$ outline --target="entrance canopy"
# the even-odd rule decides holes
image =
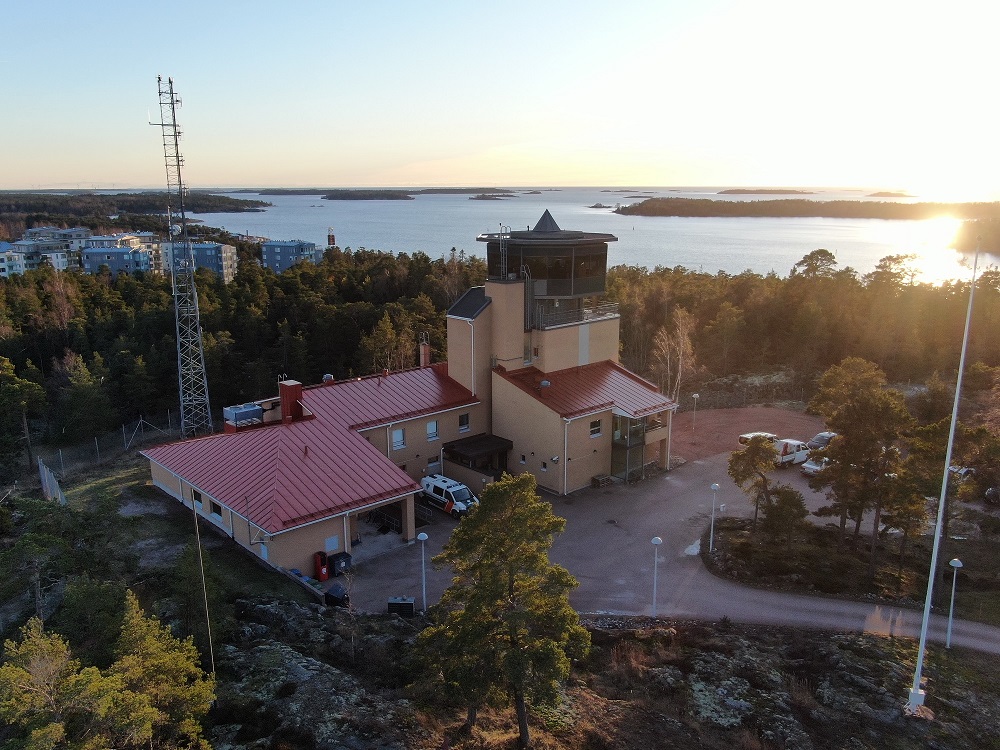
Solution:
[[[474,464],[478,459],[497,454],[505,454],[513,448],[513,441],[500,437],[484,433],[448,442],[442,446],[443,451],[451,457],[464,463]]]

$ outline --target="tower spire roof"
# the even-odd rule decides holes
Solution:
[[[560,228],[550,213],[548,209],[546,209],[533,229],[536,232],[556,232],[561,231]]]

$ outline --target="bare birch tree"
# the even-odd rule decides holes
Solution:
[[[676,402],[679,397],[682,382],[696,371],[696,360],[691,338],[695,325],[695,320],[692,314],[682,307],[675,307],[673,314],[673,331],[664,326],[659,328],[653,340],[653,370],[662,392]]]

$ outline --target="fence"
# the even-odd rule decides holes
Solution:
[[[181,439],[177,413],[169,413],[157,417],[143,417],[123,425],[118,429],[96,437],[92,440],[74,445],[55,448],[48,446],[39,446],[34,449],[36,460],[41,461],[61,480],[74,473],[87,470],[116,460],[128,452],[146,446]]]

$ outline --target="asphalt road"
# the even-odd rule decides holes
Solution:
[[[581,585],[570,594],[571,604],[582,613],[652,615],[654,556],[653,536],[661,537],[657,564],[657,615],[664,618],[714,620],[727,617],[732,621],[918,637],[923,611],[876,604],[755,589],[718,578],[707,571],[697,553],[700,536],[709,525],[713,498],[711,483],[718,482],[717,507],[725,506],[725,515],[752,515],[752,505],[725,473],[729,453],[724,453],[688,463],[667,474],[633,485],[616,484],[608,488],[584,490],[569,497],[549,497],[557,514],[567,519],[566,531],[555,540],[550,558],[569,569]],[[387,597],[412,596],[418,609],[422,607],[420,542],[358,566],[351,582],[351,601],[362,611],[385,612]],[[454,524],[442,512],[426,530],[427,604],[435,603],[450,582],[448,571],[434,569],[429,559],[440,550]],[[1000,654],[1000,628],[956,619],[953,626],[952,644]],[[780,479],[803,491],[811,511],[825,501],[811,491],[797,470],[788,470]],[[945,641],[946,617],[934,615],[931,620],[928,639]]]

